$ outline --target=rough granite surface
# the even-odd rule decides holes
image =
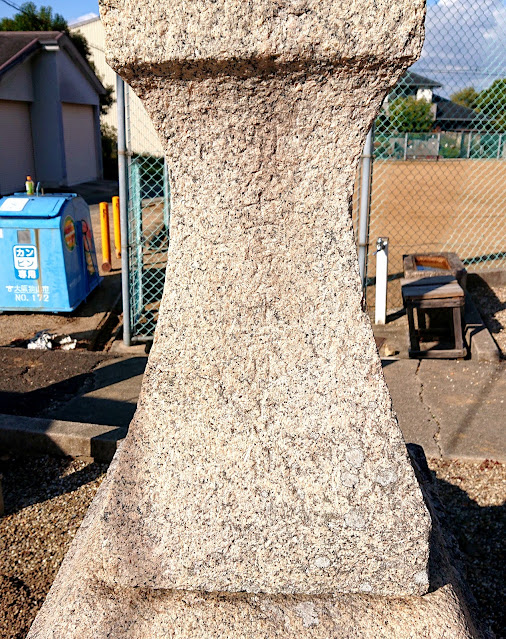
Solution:
[[[364,312],[350,212],[353,181],[363,141],[387,91],[421,49],[424,0],[256,0],[176,1],[102,0],[102,15],[108,35],[110,61],[141,96],[166,148],[172,184],[171,246],[159,321],[136,416],[29,635],[29,639],[70,638],[291,639],[302,637],[326,639],[478,639],[435,521],[433,526],[397,424],[368,319]]]
[[[102,13],[110,44],[109,57],[142,99],[164,143],[171,176],[171,242],[164,295],[138,410],[121,453],[101,521],[102,550],[110,585],[221,592],[322,594],[340,592],[363,592],[398,596],[424,593],[427,589],[430,521],[393,412],[368,317],[364,312],[350,212],[353,184],[364,139],[388,89],[421,49],[423,0],[341,2],[164,2],[103,2]]]
[[[473,623],[466,602],[466,591],[457,574],[451,567],[445,540],[435,516],[432,538],[430,569],[431,578],[430,591],[427,595],[401,598],[387,598],[365,594],[291,595],[189,592],[140,588],[110,588],[101,558],[99,520],[118,462],[114,459],[110,473],[99,490],[47,597],[26,639],[81,639],[86,636],[95,639],[157,639],[163,637],[181,639],[356,639],[493,639]]]

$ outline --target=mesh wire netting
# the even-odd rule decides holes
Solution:
[[[506,7],[504,0],[428,0],[425,43],[421,58],[403,77],[387,98],[375,123],[367,272],[367,302],[374,306],[375,262],[374,253],[377,237],[389,237],[389,281],[388,306],[391,311],[401,306],[400,283],[403,254],[448,251],[457,253],[467,266],[477,269],[505,268],[506,264]],[[129,210],[131,325],[133,336],[153,335],[163,288],[168,242],[169,186],[160,143],[139,99],[128,89],[126,99],[129,160]],[[358,169],[353,208],[354,222],[358,216],[361,173]]]
[[[170,203],[170,191],[166,166],[160,143],[140,101],[130,89],[126,90],[127,146],[129,152],[128,167],[129,200],[128,205],[129,251],[129,281],[131,334],[135,337],[149,337],[153,335],[157,320],[160,301],[162,297],[169,237]]]
[[[428,1],[425,44],[420,60],[408,70],[387,97],[375,124],[367,273],[367,298],[369,306],[374,306],[375,262],[374,254],[377,237],[389,237],[389,284],[388,303],[390,310],[402,306],[399,279],[402,275],[403,254],[448,251],[457,253],[469,269],[491,269],[506,266],[506,45],[506,4],[501,0],[441,0],[433,2]],[[359,190],[355,189],[354,216],[356,221],[359,204]]]

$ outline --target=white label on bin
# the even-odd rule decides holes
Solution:
[[[7,198],[0,206],[0,210],[2,211],[19,212],[23,210],[25,206],[29,201],[29,198]]]
[[[44,286],[29,284],[20,284],[18,285],[5,285],[6,292],[15,298],[13,303],[21,301],[43,302],[50,302],[50,287],[45,285]]]
[[[14,262],[14,266],[17,278],[25,280],[34,279],[38,279],[39,275],[37,247],[33,245],[26,245],[15,245],[13,248]]]

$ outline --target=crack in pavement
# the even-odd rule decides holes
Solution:
[[[422,405],[429,413],[436,426],[435,432],[432,434],[432,438],[434,441],[438,450],[440,458],[443,458],[443,450],[440,443],[441,431],[441,423],[434,414],[430,406],[426,401],[424,397],[424,385],[422,381],[418,377],[420,369],[422,364],[422,359],[418,360],[418,364],[417,368],[415,372],[415,378],[418,378],[419,383],[419,387],[418,398]]]

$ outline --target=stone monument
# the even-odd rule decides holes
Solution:
[[[421,52],[424,0],[150,0],[101,0],[101,12],[108,39],[108,60],[142,98],[164,145],[170,170],[172,193],[171,241],[163,301],[136,416],[28,637],[206,638],[330,637],[478,637],[455,584],[445,571],[444,550],[433,547],[437,536],[395,418],[362,297],[350,212],[354,176],[365,137],[389,88]],[[436,555],[439,582],[432,574]]]

